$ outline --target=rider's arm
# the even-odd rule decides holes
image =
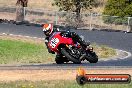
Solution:
[[[49,41],[49,37],[46,37],[45,40],[45,44],[47,48],[49,53],[55,54],[55,52],[51,50],[48,46],[48,41],[49,43],[48,39]]]

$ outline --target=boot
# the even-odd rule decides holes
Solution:
[[[90,45],[90,42],[85,42],[84,40],[80,40],[79,42],[84,49],[88,48],[86,47]]]
[[[85,49],[86,49],[86,47],[90,45],[90,42],[86,42],[83,40],[82,39],[79,35],[74,32],[72,32],[71,35],[74,41],[80,43],[81,46]]]

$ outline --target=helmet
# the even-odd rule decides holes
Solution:
[[[52,34],[53,30],[53,24],[44,24],[43,27],[43,31],[46,36],[48,36]]]

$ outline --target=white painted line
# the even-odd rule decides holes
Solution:
[[[117,55],[113,57],[107,58],[100,58],[99,61],[103,61],[114,60],[125,59],[131,57],[132,55],[131,53],[123,50],[116,49],[116,51]],[[128,55],[123,56],[125,55],[121,56],[120,57],[120,53],[124,53]]]
[[[14,34],[10,34],[8,35],[12,35]]]
[[[17,36],[30,38],[39,39],[45,39],[45,38],[33,37],[20,35],[10,34],[9,35],[13,36]],[[3,33],[1,34],[6,35],[7,35],[9,34]]]
[[[23,36],[21,35],[13,35],[16,36]]]
[[[121,51],[127,53],[127,56],[126,56],[122,58],[119,59],[125,59],[131,57],[132,55],[131,53],[126,51],[120,50]]]
[[[29,38],[31,37],[29,36],[23,36]]]
[[[6,33],[2,33],[4,35],[8,35]]]
[[[36,39],[38,38],[36,37],[32,37]]]

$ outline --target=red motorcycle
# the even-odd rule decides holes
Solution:
[[[62,63],[71,61],[76,64],[80,64],[82,60],[83,61],[86,60],[90,62],[90,63],[94,63],[98,62],[98,57],[94,51],[93,53],[93,48],[88,46],[86,49],[82,49],[84,48],[77,42],[75,43],[72,38],[68,37],[68,33],[56,32],[54,32],[52,36],[49,38],[49,42],[48,45],[51,50],[62,56],[62,58],[57,58],[56,56],[55,60],[57,64],[62,64]]]

